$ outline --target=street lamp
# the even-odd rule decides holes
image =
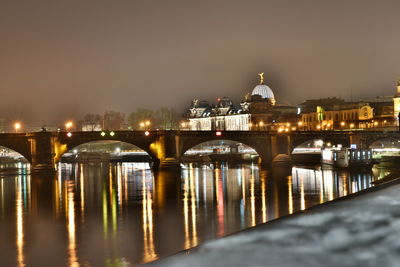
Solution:
[[[73,126],[73,122],[71,121],[67,121],[65,124],[66,131],[70,131],[71,127]]]
[[[21,123],[20,122],[16,122],[14,125],[15,131],[17,134],[18,132],[21,127]]]

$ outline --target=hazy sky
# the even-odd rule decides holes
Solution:
[[[274,91],[278,103],[298,103],[306,99],[333,96],[340,96],[348,99],[352,88],[354,98],[394,94],[396,81],[400,76],[400,1],[353,1],[295,0],[289,1],[215,0],[211,1],[131,0],[127,1],[115,0],[102,1],[98,0],[38,1],[0,0],[0,115],[40,124],[54,124],[67,119],[78,119],[86,113],[101,113],[105,110],[114,110],[128,113],[138,108],[172,107],[182,112],[194,97],[212,101],[218,97],[229,96],[237,102],[258,83],[258,72],[264,71],[266,82]]]

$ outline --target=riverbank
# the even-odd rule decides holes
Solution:
[[[252,228],[227,237],[207,242],[198,247],[146,265],[147,266],[188,266],[192,267],[205,266],[316,266],[398,266],[400,261],[400,178],[396,180],[365,190],[355,194],[313,207],[303,212],[299,212]]]

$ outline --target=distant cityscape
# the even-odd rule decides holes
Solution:
[[[245,95],[242,102],[236,104],[228,97],[217,98],[216,104],[194,98],[185,112],[178,112],[170,108],[161,108],[157,110],[139,109],[127,115],[123,113],[114,111],[106,111],[103,115],[97,114],[86,114],[82,119],[75,121],[68,120],[57,125],[26,125],[21,121],[13,121],[12,119],[0,118],[0,132],[33,132],[46,130],[51,131],[90,131],[113,130],[184,130],[205,131],[216,130],[239,131],[276,131],[280,132],[299,131],[357,130],[392,130],[398,127],[400,107],[400,83],[397,84],[397,92],[392,96],[379,96],[372,100],[347,101],[337,97],[332,97],[316,99],[310,99],[296,105],[285,105],[276,100],[273,91],[264,81],[264,73],[259,73],[260,81],[251,91]]]

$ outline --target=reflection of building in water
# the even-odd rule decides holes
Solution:
[[[30,192],[28,184],[31,184],[27,176],[20,176],[16,178],[16,231],[17,229],[16,236],[17,260],[17,266],[21,267],[25,266],[24,243],[24,218],[27,208],[29,208],[30,196]],[[3,188],[3,182],[2,184],[2,190]]]
[[[292,182],[293,194],[300,194],[300,209],[307,208],[306,203],[309,202],[306,198],[313,198],[318,196],[320,203],[339,197],[365,189],[371,186],[372,178],[372,173],[354,174],[347,170],[310,169],[308,169],[293,167],[292,172]]]
[[[196,235],[197,227],[196,209],[202,208],[207,210],[207,214],[210,214],[210,209],[214,212],[212,216],[215,216],[215,230],[217,236],[222,236],[233,231],[230,227],[232,227],[232,221],[240,221],[243,228],[244,227],[252,226],[260,222],[265,222],[267,219],[266,185],[264,180],[264,188],[260,183],[258,168],[249,168],[250,165],[243,165],[242,168],[229,168],[223,164],[221,168],[212,169],[210,168],[193,168],[193,164],[189,164],[187,169],[185,168],[182,173],[184,198],[184,210],[185,230],[188,241],[184,247],[189,247],[198,241],[193,239]],[[258,196],[261,190],[261,198]]]
[[[144,242],[143,247],[144,254],[143,257],[143,262],[148,262],[157,259],[158,257],[156,253],[154,243],[153,210],[153,205],[152,188],[153,182],[147,180],[147,175],[144,169],[142,173],[143,175],[142,179],[143,193],[142,209],[143,223],[142,221],[143,229],[143,237],[144,235],[143,242]]]

